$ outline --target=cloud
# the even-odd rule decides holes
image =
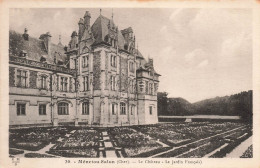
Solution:
[[[160,32],[160,33],[165,34],[167,34],[168,30],[167,32],[167,26],[165,25],[161,27]]]
[[[208,65],[209,63],[209,61],[207,60],[203,60],[203,61],[199,63],[197,67],[202,68]]]
[[[180,9],[177,9],[173,12],[172,13],[169,18],[170,20],[174,20],[176,16],[180,13],[181,13],[182,10],[183,12],[183,8],[178,8]]]
[[[198,48],[190,52],[185,55],[185,60],[188,62],[195,61],[195,59],[199,60],[205,57],[205,55],[206,55],[204,50],[200,48]]]

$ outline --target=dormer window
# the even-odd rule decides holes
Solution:
[[[117,62],[116,57],[117,56],[111,55],[111,59],[110,62],[112,67],[116,67]]]
[[[126,43],[124,46],[125,51],[126,50],[128,50],[128,47]]]
[[[82,67],[84,68],[88,67],[89,61],[89,57],[87,56],[83,56],[82,59]]]
[[[43,55],[40,59],[40,62],[46,62],[46,59]]]
[[[24,50],[23,49],[20,53],[20,57],[26,57],[27,56],[27,52]]]
[[[58,65],[63,65],[64,63],[64,62],[59,60],[58,63]]]

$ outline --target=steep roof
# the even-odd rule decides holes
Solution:
[[[12,30],[10,30],[9,33],[9,51],[10,55],[15,56],[19,56],[21,52],[26,52],[27,54],[27,59],[36,61],[40,61],[42,57],[46,58],[46,62],[49,64],[54,64],[54,57],[56,54],[56,58],[57,62],[61,61],[65,63],[66,61],[67,55],[66,57],[65,52],[63,46],[58,45],[51,43],[50,50],[51,54],[48,54],[43,41],[37,38],[31,37],[29,35],[29,40],[24,39],[22,34]]]
[[[112,27],[116,28],[116,26],[113,21],[112,19],[108,19],[108,18],[102,15],[100,15],[96,20],[91,27],[91,30],[93,34],[94,38],[95,39],[94,44],[98,44],[100,43],[105,42],[105,38],[109,33],[109,26]],[[120,31],[118,31],[118,45],[120,49],[123,49],[125,41],[124,42],[124,38]]]

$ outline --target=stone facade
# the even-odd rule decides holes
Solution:
[[[90,13],[86,12],[84,19],[80,19],[78,34],[75,30],[71,36],[71,40],[68,47],[50,43],[51,37],[50,32],[40,36],[40,41],[34,38],[24,39],[17,33],[10,33],[9,81],[10,125],[43,124],[58,126],[62,124],[111,126],[122,125],[154,124],[158,122],[157,109],[157,91],[159,84],[159,76],[153,68],[153,59],[145,60],[140,51],[136,48],[134,35],[131,27],[120,31],[114,23],[113,19],[109,19],[101,15],[96,20],[92,26],[90,26]],[[11,46],[20,43],[30,44],[34,48],[27,48],[22,45],[18,47]],[[19,81],[21,85],[17,86],[15,81]],[[23,75],[17,75],[17,70]],[[42,48],[44,46],[49,48]]]

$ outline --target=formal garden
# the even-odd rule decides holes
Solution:
[[[247,140],[252,136],[252,126],[244,123],[236,122],[193,122],[189,123],[179,122],[174,123],[167,123],[152,125],[148,125],[102,128],[97,127],[93,128],[85,127],[62,126],[58,127],[40,127],[17,129],[10,129],[9,144],[9,152],[10,156],[23,157],[38,157],[42,158],[47,157],[83,157],[88,158],[105,157],[109,157],[111,153],[118,157],[145,157],[166,158],[170,157],[185,158],[198,158],[202,157],[219,158],[227,157],[230,153],[242,143]],[[244,149],[239,157],[245,158],[252,157],[252,142],[249,142],[248,149]]]

